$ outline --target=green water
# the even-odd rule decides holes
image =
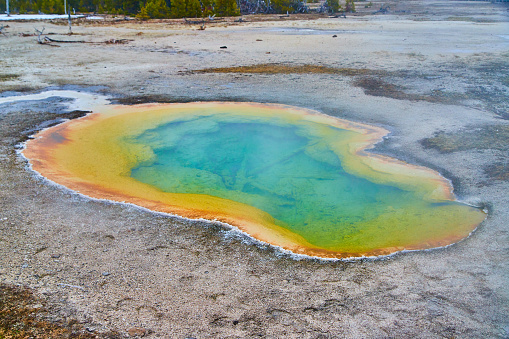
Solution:
[[[330,148],[326,140],[316,133],[311,125],[292,125],[260,118],[258,121],[210,116],[202,116],[184,120],[173,121],[145,132],[130,141],[148,146],[153,152],[152,161],[142,163],[132,169],[131,176],[137,180],[154,186],[166,192],[204,194],[232,200],[250,205],[269,213],[277,220],[277,224],[303,236],[309,242],[322,248],[333,248],[346,239],[363,231],[363,225],[387,213],[406,215],[410,211],[420,211],[433,208],[433,203],[419,200],[413,193],[388,185],[381,185],[345,172],[340,159]],[[339,139],[351,137],[352,131],[341,130],[331,126],[327,128]],[[446,206],[456,202],[444,202]]]

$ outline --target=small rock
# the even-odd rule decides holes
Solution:
[[[129,336],[134,337],[138,336],[139,337],[143,337],[147,333],[146,329],[139,327],[133,327],[129,329],[128,328],[128,332]]]
[[[103,272],[102,275],[105,276],[105,277],[110,275],[110,273],[108,272]]]
[[[222,46],[219,48],[224,49],[228,48],[226,47],[228,46]]]
[[[335,38],[338,36],[336,35],[331,36],[334,38]]]
[[[60,254],[54,254],[50,256],[52,257],[50,258],[56,258],[54,259],[60,258]]]

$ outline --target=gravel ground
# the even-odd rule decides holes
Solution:
[[[48,319],[93,334],[116,333],[120,336],[156,338],[254,337],[281,338],[392,337],[509,337],[509,200],[507,127],[509,94],[508,70],[509,50],[507,5],[499,3],[450,1],[393,2],[387,15],[362,15],[340,18],[265,20],[238,24],[225,22],[207,25],[205,30],[172,22],[79,23],[73,27],[74,36],[54,34],[51,38],[94,42],[38,44],[32,34],[34,26],[51,33],[67,33],[67,27],[56,22],[9,22],[1,39],[0,97],[62,89],[104,94],[121,103],[220,100],[282,103],[314,109],[327,114],[387,128],[392,134],[373,150],[435,169],[453,181],[458,199],[489,208],[489,217],[469,238],[448,248],[400,254],[384,259],[347,262],[297,261],[270,248],[255,244],[213,223],[184,221],[125,205],[94,201],[43,180],[28,169],[26,161],[18,153],[19,145],[38,129],[84,113],[67,106],[69,99],[57,97],[35,101],[17,101],[0,105],[0,284],[28,286],[46,306]],[[297,73],[195,72],[207,68],[259,65],[317,65],[358,70],[347,74]],[[129,39],[124,43],[104,43],[113,39]]]

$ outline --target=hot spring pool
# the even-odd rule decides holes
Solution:
[[[128,202],[157,211],[186,217],[220,221],[236,227],[257,239],[296,253],[327,258],[341,258],[390,254],[397,251],[423,249],[447,245],[467,237],[486,216],[481,210],[455,201],[449,182],[434,171],[363,151],[388,134],[386,130],[330,117],[312,111],[289,106],[249,103],[215,103],[159,104],[128,106],[113,106],[84,118],[67,122],[39,133],[35,139],[28,142],[24,153],[36,171],[54,181],[91,197]]]

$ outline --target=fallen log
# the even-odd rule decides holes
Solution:
[[[106,44],[125,44],[131,41],[134,41],[131,39],[111,39],[103,42]]]
[[[52,39],[46,36],[45,36],[44,40],[51,43],[51,42],[56,43],[88,43],[85,41],[76,41],[60,40]]]
[[[199,24],[201,25],[205,23],[205,21],[203,20],[189,20],[186,18],[184,18],[185,23],[188,24]]]

